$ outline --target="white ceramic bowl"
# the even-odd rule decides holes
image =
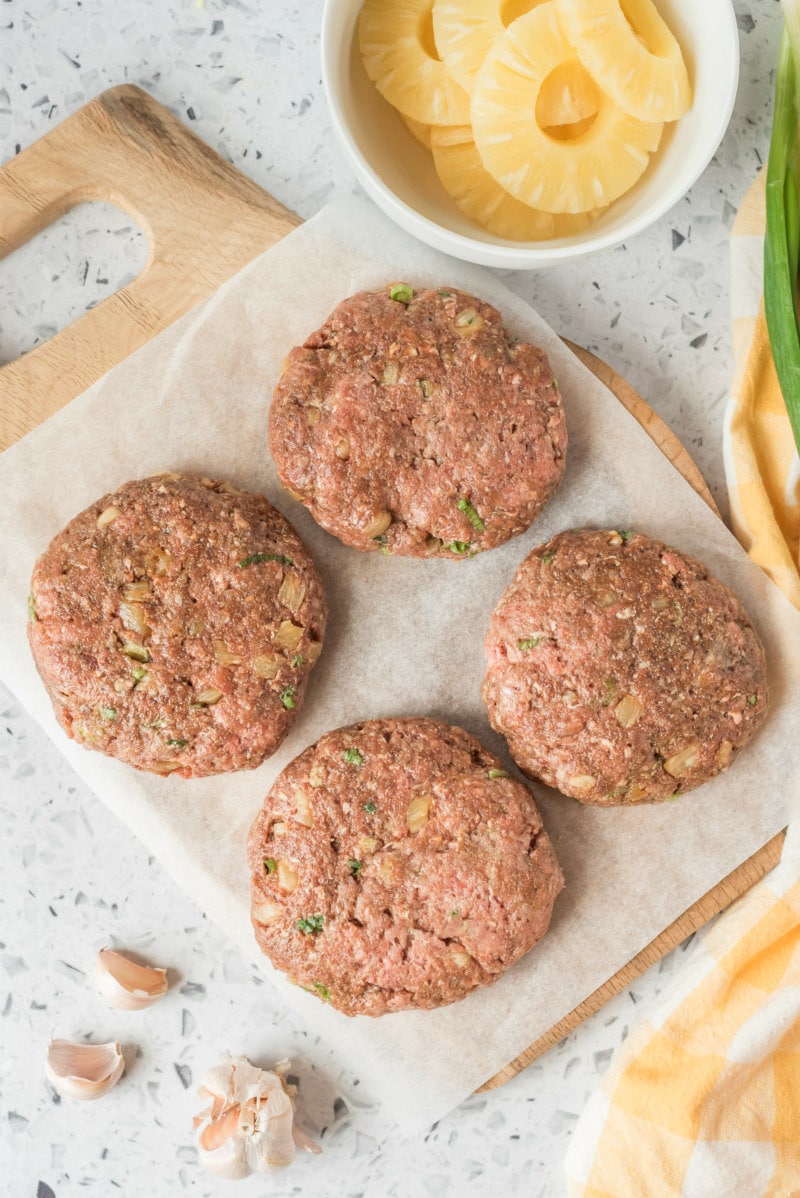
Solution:
[[[569,261],[627,240],[660,218],[685,194],[707,166],[724,135],[735,100],[739,68],[739,42],[732,0],[658,0],[658,7],[679,40],[687,62],[694,93],[693,107],[680,121],[667,126],[660,147],[640,181],[584,233],[544,242],[517,242],[499,238],[481,229],[460,212],[438,181],[431,156],[406,129],[397,113],[383,100],[366,75],[359,55],[356,25],[363,0],[326,0],[322,24],[322,73],[333,126],[359,182],[379,207],[401,227],[435,248],[465,260],[500,268],[533,269]]]

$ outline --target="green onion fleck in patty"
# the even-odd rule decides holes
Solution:
[[[237,565],[241,568],[256,564],[273,561],[288,566],[294,566],[294,560],[284,555],[272,553],[257,553],[248,556],[239,561]]]
[[[403,283],[393,284],[389,291],[390,298],[395,301],[408,304],[413,297],[413,289],[408,285]]]
[[[458,501],[457,506],[459,510],[465,514],[472,525],[476,530],[481,532],[485,530],[485,523],[471,503],[463,497]]]

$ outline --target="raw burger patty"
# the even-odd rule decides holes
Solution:
[[[761,724],[767,712],[767,682],[764,649],[737,597],[698,561],[641,534],[609,530],[564,532],[533,551],[523,562],[493,613],[485,643],[488,666],[482,694],[493,727],[506,737],[513,757],[523,771],[586,803],[609,805],[663,800],[692,789],[724,770]]]
[[[281,743],[301,705],[311,667],[321,649],[327,611],[320,581],[305,547],[288,522],[261,495],[242,492],[228,484],[190,475],[168,473],[123,485],[72,520],[36,562],[31,585],[29,639],[33,655],[63,729],[87,748],[98,749],[142,770],[193,777],[258,766]]]
[[[269,427],[271,449],[282,482],[325,529],[356,549],[420,557],[437,556],[464,557],[499,545],[525,530],[556,489],[564,471],[567,436],[561,399],[546,355],[530,344],[511,344],[496,309],[472,296],[448,288],[418,291],[407,304],[389,296],[396,287],[353,295],[338,306],[323,327],[290,353],[271,405]]]
[[[408,1008],[434,1008],[460,999],[477,987],[493,981],[544,936],[563,878],[535,804],[525,786],[504,773],[501,762],[465,731],[430,718],[373,720],[330,732],[292,761],[276,781],[249,835],[249,859],[252,876],[252,917],[258,944],[277,968],[348,1015],[378,1015]]]

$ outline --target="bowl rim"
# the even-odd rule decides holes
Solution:
[[[401,227],[428,245],[463,260],[505,269],[529,269],[576,260],[595,252],[613,248],[633,237],[662,218],[692,188],[711,162],[728,128],[737,96],[741,58],[735,10],[730,0],[717,0],[731,54],[726,54],[728,91],[704,153],[698,159],[690,175],[665,188],[657,202],[622,227],[592,235],[578,243],[558,246],[543,242],[512,245],[479,240],[454,231],[423,215],[399,197],[374,171],[357,145],[345,121],[336,68],[348,63],[360,4],[354,3],[345,10],[342,0],[324,0],[320,41],[322,83],[334,132],[358,181],[370,197]],[[353,12],[352,22],[341,14]]]

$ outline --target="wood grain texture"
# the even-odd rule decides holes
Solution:
[[[0,450],[6,448],[82,392],[115,365],[217,289],[255,257],[296,227],[301,220],[219,157],[141,89],[125,85],[103,93],[0,169],[0,257],[6,255],[79,202],[99,199],[119,206],[141,226],[149,240],[149,261],[136,279],[30,353],[0,369]],[[648,968],[759,880],[779,860],[782,833],[721,881],[602,986],[481,1088],[492,1089],[513,1077]],[[592,354],[568,341],[567,346],[605,383],[715,512],[714,501],[692,459],[676,437],[627,382]]]
[[[0,173],[0,258],[9,253],[78,203],[93,199],[115,204],[141,226],[149,242],[149,257],[143,270],[133,281],[40,346],[0,369],[0,451],[74,398],[108,370],[217,289],[256,256],[298,225],[300,220],[216,154],[140,88],[124,85],[104,92],[5,165]]]
[[[494,1089],[513,1078],[582,1023],[586,1019],[689,936],[722,911],[764,877],[779,861],[785,833],[781,832],[704,895],[621,969],[511,1062],[481,1086],[478,1092]]]

